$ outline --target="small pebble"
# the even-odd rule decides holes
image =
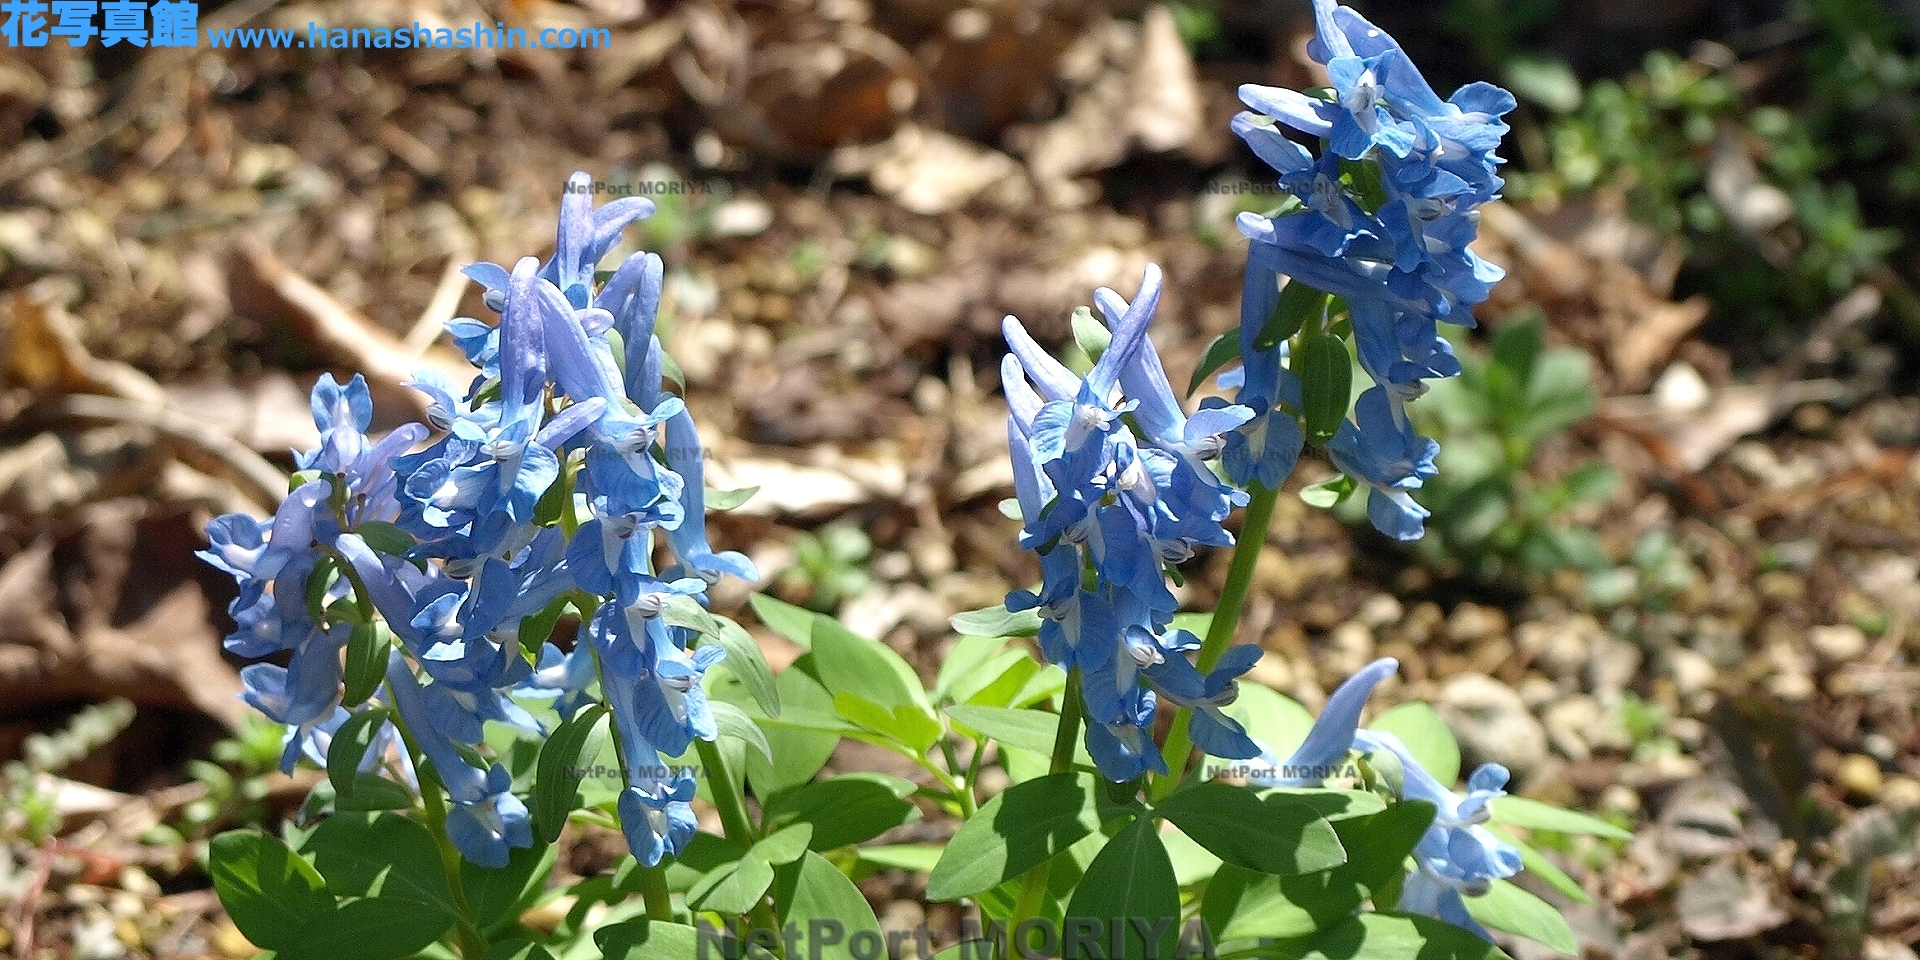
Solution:
[[[1321,659],[1323,672],[1331,676],[1335,684],[1356,673],[1375,658],[1375,641],[1373,631],[1366,624],[1352,620],[1339,624],[1328,634]]]
[[[1667,651],[1668,669],[1681,696],[1689,696],[1711,690],[1718,674],[1712,662],[1705,656],[1692,650],[1676,648]]]
[[[1630,787],[1618,783],[1607,786],[1601,793],[1596,804],[1600,813],[1614,813],[1632,816],[1639,815],[1642,805],[1639,793]]]
[[[1505,613],[1496,608],[1466,602],[1459,605],[1446,622],[1444,637],[1451,644],[1465,646],[1493,637],[1504,635],[1507,631],[1508,623]]]
[[[1806,586],[1801,575],[1787,571],[1781,570],[1762,574],[1756,581],[1756,587],[1759,593],[1764,599],[1777,603],[1797,602],[1804,598]]]
[[[1808,633],[1808,643],[1824,663],[1830,666],[1845,664],[1856,660],[1866,652],[1869,642],[1867,635],[1859,628],[1850,624],[1815,626]]]
[[[1849,754],[1841,760],[1835,775],[1836,781],[1852,795],[1871,801],[1879,796],[1885,785],[1884,776],[1879,763],[1872,758],[1862,754]]]
[[[1368,598],[1361,606],[1355,618],[1373,628],[1386,627],[1401,621],[1405,614],[1404,608],[1398,599],[1391,594],[1379,593]]]
[[[1602,709],[1591,697],[1577,696],[1554,703],[1546,709],[1543,718],[1548,737],[1555,749],[1574,761],[1585,761],[1591,758],[1592,753],[1586,734],[1601,727],[1604,717]]]
[[[1895,809],[1911,809],[1920,806],[1920,779],[1905,775],[1896,775],[1885,778],[1880,795],[1882,802]]]
[[[1548,757],[1548,743],[1546,731],[1530,712],[1520,695],[1510,687],[1484,674],[1465,673],[1451,677],[1441,688],[1435,707],[1461,745],[1463,757],[1468,767],[1487,762],[1501,763],[1510,770],[1515,780],[1524,782]]]
[[[1538,620],[1521,624],[1514,631],[1515,642],[1544,670],[1555,679],[1574,678],[1587,666],[1590,652],[1590,637],[1602,631],[1599,624],[1588,617],[1583,616],[1559,621]]]
[[[1766,687],[1773,695],[1784,701],[1791,702],[1802,702],[1812,697],[1815,691],[1814,681],[1809,675],[1802,673],[1787,673],[1773,675],[1766,680]]]

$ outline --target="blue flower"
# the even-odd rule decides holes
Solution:
[[[1356,421],[1344,421],[1327,448],[1335,466],[1346,475],[1368,487],[1368,512],[1371,522],[1381,533],[1402,541],[1417,539],[1424,533],[1424,520],[1431,514],[1412,499],[1408,491],[1419,488],[1438,471],[1433,464],[1439,445],[1430,439],[1418,435],[1395,420],[1387,392],[1379,386],[1365,391],[1356,403]]]
[[[1222,708],[1234,702],[1238,693],[1236,680],[1260,659],[1262,651],[1258,645],[1245,644],[1232,647],[1222,655],[1213,669],[1203,676],[1195,666],[1186,659],[1185,652],[1200,647],[1199,639],[1187,631],[1178,631],[1165,644],[1165,654],[1155,663],[1144,668],[1147,678],[1165,699],[1191,711],[1188,730],[1191,742],[1206,754],[1227,759],[1246,759],[1259,756],[1263,751],[1239,723],[1226,715]]]
[[[339,653],[347,640],[348,628],[341,626],[328,631],[315,631],[299,645],[287,667],[255,662],[241,669],[242,699],[270,719],[289,727],[281,760],[281,770],[289,774],[300,755],[309,750],[310,740],[321,725],[332,719],[342,700],[342,671]]]
[[[1391,752],[1404,768],[1402,799],[1423,801],[1435,805],[1436,818],[1412,851],[1417,869],[1409,876],[1400,906],[1402,910],[1430,915],[1464,927],[1490,940],[1489,934],[1469,917],[1461,897],[1485,895],[1494,880],[1512,877],[1523,868],[1520,850],[1502,842],[1483,826],[1491,816],[1490,802],[1503,794],[1510,775],[1504,767],[1491,763],[1480,766],[1468,779],[1468,794],[1463,798],[1435,780],[1392,733],[1363,730],[1356,735],[1356,745],[1365,750]]]
[[[554,708],[562,720],[570,720],[580,708],[592,702],[588,689],[597,675],[590,643],[583,623],[572,650],[564,653],[552,642],[543,643],[536,667],[514,692],[519,697],[554,700]]]
[[[668,540],[684,571],[711,584],[728,574],[750,583],[760,579],[756,567],[745,555],[732,551],[714,552],[706,532],[704,469],[704,454],[691,416],[682,406],[667,423],[667,435],[664,447],[668,465],[681,479],[681,515],[679,523],[668,532]]]
[[[452,741],[446,738],[429,718],[423,690],[398,651],[391,652],[385,677],[394,706],[455,804],[447,819],[448,836],[464,857],[479,866],[497,868],[506,866],[511,849],[532,846],[531,820],[524,802],[510,792],[511,774],[498,762],[485,771],[468,764]]]
[[[1407,877],[1398,907],[1403,911],[1433,916],[1488,938],[1487,932],[1468,915],[1462,896],[1485,895],[1493,880],[1511,877],[1522,869],[1521,853],[1498,839],[1483,826],[1491,816],[1491,801],[1504,794],[1509,772],[1498,764],[1484,764],[1468,778],[1468,793],[1462,798],[1432,776],[1393,734],[1358,728],[1359,716],[1374,687],[1398,668],[1394,658],[1380,658],[1346,681],[1332,695],[1301,746],[1282,764],[1271,764],[1271,775],[1249,779],[1256,786],[1309,786],[1331,778],[1346,766],[1346,758],[1356,749],[1370,753],[1391,753],[1402,768],[1401,799],[1432,803],[1436,817],[1412,850],[1416,869]]]
[[[541,270],[541,278],[550,282],[576,307],[587,307],[596,265],[612,248],[628,225],[653,213],[655,205],[649,198],[623,197],[595,209],[592,202],[593,186],[591,177],[583,171],[574,173],[568,180],[561,204],[555,255]]]
[[[1397,659],[1383,658],[1374,661],[1341,684],[1332,694],[1301,745],[1283,762],[1274,762],[1270,748],[1263,746],[1261,755],[1271,770],[1270,775],[1250,778],[1256,786],[1300,786],[1317,784],[1335,775],[1353,749],[1361,713],[1374,687],[1397,671]]]
[[[1286,354],[1284,344],[1260,349],[1259,335],[1279,302],[1278,272],[1250,258],[1244,277],[1240,329],[1242,366],[1219,377],[1221,387],[1238,387],[1236,401],[1255,412],[1253,419],[1225,436],[1221,464],[1229,480],[1244,487],[1257,482],[1263,489],[1277,490],[1296,466],[1306,435],[1293,411],[1303,407],[1300,379],[1283,365]]]
[[[1144,689],[1139,691],[1128,714],[1111,722],[1103,722],[1090,716],[1088,720],[1085,741],[1090,756],[1103,776],[1112,782],[1121,783],[1135,779],[1150,771],[1163,775],[1168,775],[1168,769],[1151,733],[1156,704],[1154,692]]]
[[[690,803],[697,791],[696,780],[690,776],[667,778],[630,776],[630,783],[617,798],[617,812],[632,855],[644,866],[656,866],[667,855],[678,855],[697,831],[698,824]],[[644,759],[637,762],[660,765],[658,754],[653,752],[651,762]],[[637,761],[629,757],[627,762],[632,769]]]

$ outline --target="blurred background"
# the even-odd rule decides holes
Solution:
[[[1101,284],[1130,295],[1150,260],[1169,276],[1154,336],[1177,380],[1236,319],[1244,247],[1232,216],[1277,205],[1272,179],[1228,132],[1239,83],[1315,86],[1306,0],[1127,2],[465,0],[203,3],[199,48],[9,48],[0,54],[0,922],[0,952],[38,958],[251,956],[195,864],[212,832],[286,817],[318,776],[279,776],[280,732],[245,717],[233,661],[220,650],[232,585],[192,556],[212,515],[277,504],[294,449],[316,441],[304,394],[321,372],[368,375],[384,427],[420,417],[422,406],[399,385],[418,366],[462,366],[437,333],[449,317],[489,315],[458,266],[549,254],[562,182],[576,168],[660,205],[620,248],[660,251],[669,269],[661,327],[711,451],[709,486],[760,492],[715,522],[715,545],[750,552],[773,592],[883,639],[931,675],[951,638],[946,620],[1038,577],[996,504],[1012,492],[997,379],[1000,317],[1013,312],[1050,343],[1068,343],[1068,315]],[[1360,516],[1283,497],[1243,631],[1268,651],[1251,676],[1316,709],[1333,685],[1375,656],[1398,656],[1403,672],[1380,696],[1433,701],[1472,761],[1506,763],[1524,794],[1593,811],[1639,831],[1632,844],[1585,838],[1554,853],[1595,902],[1566,906],[1590,958],[1912,958],[1920,936],[1920,726],[1920,292],[1920,2],[1903,0],[1353,0],[1404,44],[1438,90],[1490,78],[1516,91],[1506,202],[1486,210],[1479,251],[1510,274],[1456,342],[1469,370],[1418,405],[1423,428],[1443,444],[1427,539],[1405,548],[1384,540]],[[607,29],[610,47],[569,51],[213,49],[210,28],[495,24]],[[957,922],[909,873],[881,873],[862,884],[890,928]],[[582,876],[609,868],[619,840],[583,833],[560,862]],[[1210,610],[1227,554],[1188,563],[1183,604]],[[715,601],[751,624],[737,585]],[[761,633],[777,669],[795,650]],[[1308,460],[1294,487],[1332,475]],[[849,750],[838,769],[879,762]]]

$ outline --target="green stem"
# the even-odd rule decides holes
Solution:
[[[965,780],[955,779],[962,776],[956,753],[951,742],[944,734],[939,742],[950,775],[944,778],[961,810],[962,819],[970,818],[977,810],[972,792],[972,787],[977,768],[970,768]],[[976,751],[975,760],[977,764],[978,755]]]
[[[456,929],[459,941],[459,955],[466,960],[480,960],[487,952],[486,939],[472,920],[473,914],[466,897],[460,868],[462,860],[445,828],[447,813],[442,795],[444,788],[430,762],[420,748],[398,711],[394,711],[390,719],[414,761],[429,832],[433,835],[454,904],[459,913]],[[389,687],[389,698],[398,701]]]
[[[963,803],[969,818],[977,811],[977,799],[974,792],[979,779],[982,761],[986,746],[986,737],[981,736],[974,738],[974,749],[968,767],[965,783],[965,792]]]
[[[724,757],[716,742],[695,738],[694,743],[700,756],[726,837],[744,847],[751,847],[757,839],[756,831],[747,813],[744,799],[731,776]],[[777,918],[768,900],[764,897],[753,907],[747,919],[749,931],[763,929],[778,932],[780,928]],[[776,957],[782,955],[779,946],[771,948]]]
[[[1211,669],[1232,644],[1243,607],[1251,588],[1254,571],[1280,491],[1264,489],[1257,481],[1249,485],[1251,499],[1246,510],[1228,575],[1214,615],[1197,656],[1196,666],[1203,674]],[[1163,798],[1185,779],[1191,758],[1192,745],[1188,729],[1189,710],[1181,707],[1175,714],[1162,753],[1170,774],[1155,781],[1152,792],[1154,799]]]
[[[1079,734],[1083,708],[1080,690],[1082,678],[1077,667],[1069,672],[1065,688],[1049,768],[1049,775],[1071,771]],[[1050,882],[1052,857],[1032,868],[1025,876],[1009,929],[1018,931],[1021,921],[1038,916]],[[1009,948],[1015,956],[1025,956],[1025,944],[1009,943]]]
[[[1081,677],[1077,667],[1069,672],[1063,695],[1060,718],[1052,751],[1049,769],[1050,775],[1071,771],[1079,736],[1080,725],[1083,714],[1083,704],[1081,694]]]
[[[745,846],[751,846],[757,838],[755,829],[747,813],[744,801],[730,774],[723,755],[716,742],[696,738],[694,742],[703,765],[714,798],[714,802],[727,838]]]
[[[658,864],[652,867],[642,867],[638,872],[646,915],[649,920],[670,922],[673,918],[671,894],[667,885],[664,864]]]

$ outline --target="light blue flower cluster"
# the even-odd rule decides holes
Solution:
[[[600,284],[594,270],[629,224],[652,213],[652,201],[630,197],[593,209],[590,177],[577,172],[564,195],[554,258],[468,267],[500,321],[454,320],[448,329],[480,373],[465,389],[423,374],[414,385],[430,399],[429,418],[441,435],[419,451],[429,427],[409,423],[376,441],[367,436],[373,407],[363,378],[342,386],[324,375],[312,394],[321,447],[298,457],[300,481],[269,522],[232,514],[213,521],[204,558],[240,580],[228,650],[249,658],[291,650],[287,667],[256,663],[242,670],[246,701],[289,728],[283,768],[303,753],[318,760],[347,714],[341,654],[355,628],[377,612],[400,642],[386,666],[384,697],[453,800],[447,831],[466,859],[485,866],[505,865],[510,848],[531,845],[531,822],[504,766],[479,759],[485,721],[541,733],[540,724],[515,698],[552,698],[564,718],[592,700],[593,680],[611,711],[628,780],[617,806],[633,854],[648,866],[685,844],[694,832],[692,776],[661,761],[717,734],[699,679],[723,652],[717,645],[689,649],[694,634],[663,616],[677,597],[704,599],[705,588],[725,574],[758,579],[744,555],[713,551],[706,536],[702,449],[683,402],[664,390],[666,359],[654,330],[663,266],[655,254],[634,253]],[[534,658],[523,645],[522,623],[568,600],[591,612],[571,653],[545,642]],[[662,530],[675,562],[662,572],[652,567],[655,529]]]
[[[1509,878],[1522,870],[1521,851],[1501,841],[1483,826],[1491,816],[1491,802],[1503,794],[1510,775],[1499,763],[1482,764],[1468,779],[1468,794],[1462,798],[1432,776],[1394,734],[1358,728],[1360,714],[1374,687],[1397,670],[1397,660],[1385,657],[1370,664],[1337,688],[1301,746],[1283,763],[1277,763],[1264,747],[1261,755],[1272,775],[1250,778],[1255,786],[1311,786],[1337,775],[1354,749],[1371,754],[1392,754],[1402,771],[1401,799],[1427,802],[1435,807],[1436,816],[1413,850],[1414,868],[1405,878],[1398,907],[1402,911],[1436,917],[1491,939],[1487,932],[1469,913],[1462,897],[1486,894],[1493,880]]]
[[[1471,306],[1484,301],[1503,272],[1468,249],[1477,232],[1477,207],[1496,197],[1502,184],[1495,151],[1508,126],[1499,118],[1516,106],[1510,93],[1487,83],[1469,84],[1443,102],[1394,40],[1348,7],[1314,0],[1317,34],[1308,52],[1327,67],[1333,88],[1324,97],[1259,85],[1243,85],[1239,94],[1252,111],[1237,115],[1232,126],[1302,205],[1284,216],[1240,215],[1239,228],[1252,241],[1243,290],[1241,343],[1244,366],[1226,381],[1240,386],[1236,401],[1259,414],[1228,438],[1223,462],[1233,482],[1276,488],[1293,469],[1305,440],[1295,413],[1301,408],[1301,382],[1287,364],[1287,342],[1265,343],[1262,336],[1281,301],[1281,277],[1344,301],[1361,366],[1373,382],[1327,448],[1336,467],[1368,490],[1370,519],[1378,530],[1401,541],[1419,538],[1428,513],[1408,495],[1433,475],[1437,443],[1414,432],[1404,405],[1425,392],[1427,379],[1455,376],[1461,368],[1436,326],[1440,320],[1472,326]],[[1319,157],[1282,133],[1280,125],[1324,141]]]
[[[1160,700],[1192,709],[1189,731],[1194,743],[1216,757],[1249,758],[1258,750],[1240,726],[1220,711],[1235,695],[1234,679],[1260,657],[1255,645],[1233,649],[1205,676],[1185,656],[1200,643],[1190,632],[1168,629],[1177,604],[1165,581],[1164,565],[1189,559],[1197,546],[1233,543],[1221,522],[1247,497],[1216,478],[1207,462],[1219,454],[1224,437],[1253,416],[1246,407],[1217,404],[1190,417],[1181,409],[1147,331],[1161,294],[1161,270],[1151,264],[1132,303],[1105,287],[1096,292],[1096,303],[1112,333],[1109,345],[1083,379],[1042,350],[1015,317],[1006,318],[1003,330],[1012,352],[1001,365],[1016,490],[1024,522],[1021,544],[1040,555],[1044,581],[1038,593],[1018,591],[1008,596],[1009,610],[1040,609],[1040,647],[1048,661],[1081,673],[1089,752],[1107,778],[1124,783],[1150,770],[1167,773],[1150,731]]]

